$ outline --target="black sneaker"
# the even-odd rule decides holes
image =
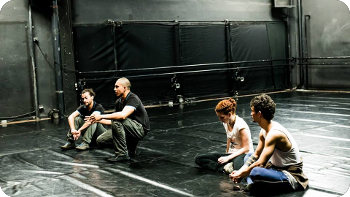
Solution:
[[[111,157],[106,159],[107,161],[115,163],[113,162],[123,162],[131,160],[129,159],[131,158],[127,155],[121,155],[123,156],[119,156]]]
[[[76,147],[74,142],[72,142],[68,141],[65,145],[61,146],[61,149],[64,150],[74,149]]]

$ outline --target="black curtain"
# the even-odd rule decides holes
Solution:
[[[273,89],[273,79],[271,70],[272,69],[268,66],[272,64],[269,62],[259,62],[259,60],[271,60],[270,48],[265,24],[249,24],[245,25],[235,25],[231,27],[231,41],[232,61],[252,61],[257,60],[256,62],[248,63],[244,63],[236,65],[239,69],[238,77],[244,77],[244,82],[240,81],[236,87],[238,91],[243,92],[267,90],[268,89]],[[246,69],[246,67],[251,67],[251,69]]]
[[[223,24],[207,24],[199,23],[183,24],[182,23],[120,23],[93,25],[82,25],[74,27],[75,35],[75,44],[78,75],[78,80],[81,88],[94,88],[98,95],[96,99],[106,106],[112,106],[115,100],[113,89],[116,78],[123,76],[128,77],[132,84],[132,91],[139,95],[146,104],[153,104],[177,99],[179,94],[186,98],[196,98],[220,96],[232,96],[236,90],[240,94],[288,88],[289,72],[286,63],[287,54],[285,25],[281,23],[236,23],[228,27]],[[227,61],[254,61],[236,64],[232,63],[228,64]],[[269,61],[273,59],[283,59],[279,61]],[[236,80],[238,76],[245,80]]]

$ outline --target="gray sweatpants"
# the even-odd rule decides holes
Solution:
[[[106,130],[101,123],[95,123],[91,125],[81,132],[82,140],[89,144],[90,144],[95,134],[95,139],[96,138],[97,138],[96,136],[98,136],[105,132]],[[85,122],[81,116],[77,116],[74,121],[75,129],[77,129],[78,130],[84,123]],[[70,141],[74,141],[73,135],[70,130],[69,130],[67,134],[67,140]]]

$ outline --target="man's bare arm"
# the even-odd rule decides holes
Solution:
[[[80,115],[81,114],[77,111],[75,111],[68,117],[68,121],[69,125],[71,131],[76,131],[74,122],[76,117]]]
[[[278,139],[278,135],[274,133],[270,133],[270,135],[267,135],[265,141],[263,148],[261,150],[261,147],[258,147],[254,156],[255,156],[260,153],[258,152],[261,151],[262,151],[258,158],[255,162],[248,166],[245,164],[242,168],[237,171],[230,174],[230,177],[236,182],[238,182],[243,178],[249,175],[251,171],[254,167],[263,166],[266,164],[272,155],[274,151],[276,144],[276,140]],[[260,139],[259,144],[262,142]]]

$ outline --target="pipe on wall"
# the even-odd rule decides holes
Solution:
[[[303,39],[303,44],[305,44],[305,46],[303,48],[304,55],[304,59],[306,63],[305,65],[304,63],[305,69],[305,89],[308,89],[309,87],[309,71],[308,69],[309,65],[308,58],[310,57],[309,50],[309,45],[308,41],[310,37],[309,38],[310,21],[310,15],[305,15],[304,18],[304,25],[305,25],[304,29],[305,31]]]
[[[63,81],[61,65],[60,44],[59,26],[59,22],[58,7],[57,0],[53,0],[53,7],[52,26],[53,38],[54,51],[54,59],[55,71],[56,85],[57,103],[60,117],[62,117],[64,113],[64,100]]]
[[[304,77],[304,65],[303,58],[304,60],[303,49],[303,36],[302,29],[303,25],[302,10],[302,0],[297,0],[298,18],[298,32],[299,54],[299,61],[298,61],[300,68],[300,74],[299,79],[300,77],[300,82],[298,86],[296,87],[301,88],[303,88],[305,84],[303,83],[305,82]]]
[[[30,62],[32,70],[32,76],[33,90],[34,102],[35,114],[37,120],[39,117],[39,112],[38,95],[37,82],[36,63],[35,59],[33,39],[34,39],[33,34],[33,25],[32,14],[31,5],[29,2],[28,11],[28,24],[29,28],[28,29],[28,42],[29,46]]]

